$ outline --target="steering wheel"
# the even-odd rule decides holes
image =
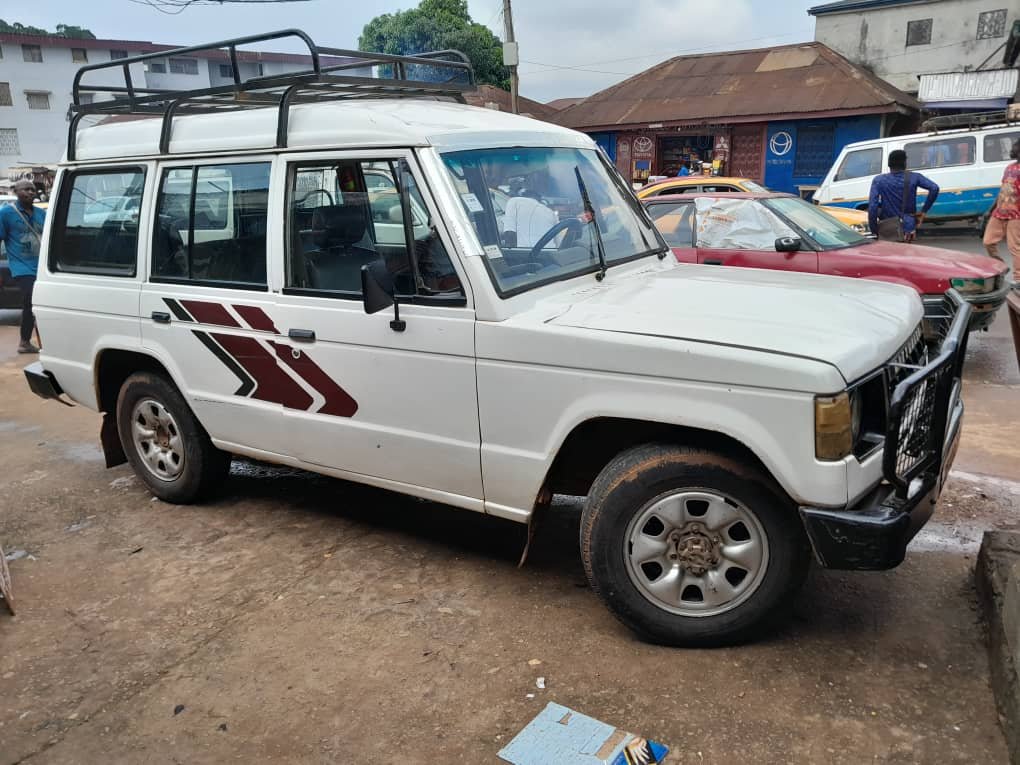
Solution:
[[[323,194],[328,197],[330,206],[335,206],[335,200],[329,191],[325,189],[314,189],[302,195],[299,199],[295,200],[294,207],[300,207],[310,197],[317,194]]]
[[[563,231],[568,230],[572,231],[572,234],[564,238],[564,242],[559,246],[561,248],[573,243],[580,235],[585,224],[577,218],[572,217],[558,222],[542,235],[536,243],[530,250],[529,257],[533,259],[538,259],[542,254],[544,247]]]

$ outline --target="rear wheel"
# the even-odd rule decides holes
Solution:
[[[118,427],[123,449],[136,473],[154,495],[163,500],[177,504],[188,504],[206,496],[223,481],[229,471],[230,455],[215,448],[208,436],[176,387],[162,376],[146,372],[132,374],[123,384],[117,402]]]
[[[779,499],[759,473],[717,453],[668,445],[645,445],[620,454],[603,470],[593,486],[584,511],[581,535],[582,557],[591,586],[619,619],[644,638],[669,645],[715,645],[743,641],[762,633],[784,615],[806,573],[810,550],[795,510]]]

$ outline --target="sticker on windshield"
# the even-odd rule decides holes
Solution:
[[[482,248],[486,254],[490,259],[503,258],[503,253],[499,246],[494,245],[487,245]]]
[[[477,197],[472,193],[463,193],[461,196],[464,203],[468,210],[473,213],[482,212],[483,208]]]

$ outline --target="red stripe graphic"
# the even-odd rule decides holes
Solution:
[[[181,300],[180,302],[194,318],[199,323],[230,327],[240,328],[240,324],[232,317],[223,305],[201,301]]]
[[[332,379],[306,354],[302,352],[299,358],[295,359],[289,346],[271,343],[276,351],[277,357],[325,397],[325,403],[318,409],[318,413],[342,417],[351,417],[357,412],[358,404],[351,396]]]
[[[278,331],[271,317],[258,307],[234,304],[232,307],[241,317],[245,321],[255,330],[270,332],[278,335]]]
[[[302,388],[279,367],[274,357],[253,338],[217,333],[211,335],[256,381],[257,385],[251,396],[257,399],[281,404],[285,407],[307,411],[314,401]]]

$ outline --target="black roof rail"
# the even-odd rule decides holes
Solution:
[[[1019,123],[1020,119],[1015,117],[1011,118],[1008,110],[934,116],[924,121],[921,126],[923,131],[936,132],[940,130],[961,129],[979,129],[1002,125],[1009,125]]]
[[[475,88],[473,68],[466,55],[454,49],[404,56],[317,46],[306,33],[295,28],[272,32],[229,39],[200,45],[178,48],[88,65],[80,68],[74,77],[67,151],[68,161],[75,161],[77,132],[82,118],[89,115],[160,115],[162,119],[159,146],[160,154],[169,154],[173,117],[181,111],[212,113],[276,106],[278,110],[276,148],[287,148],[289,108],[294,104],[338,100],[386,98],[442,97],[464,102],[463,93]],[[139,87],[132,80],[131,65],[213,51],[226,52],[231,70],[231,84],[189,90]],[[242,78],[237,47],[286,38],[297,38],[307,48],[310,67],[274,75]],[[118,71],[123,78],[123,84],[105,84],[100,81],[86,82],[91,73]],[[82,94],[112,93],[113,100],[82,103]],[[348,71],[369,69],[374,77]]]

